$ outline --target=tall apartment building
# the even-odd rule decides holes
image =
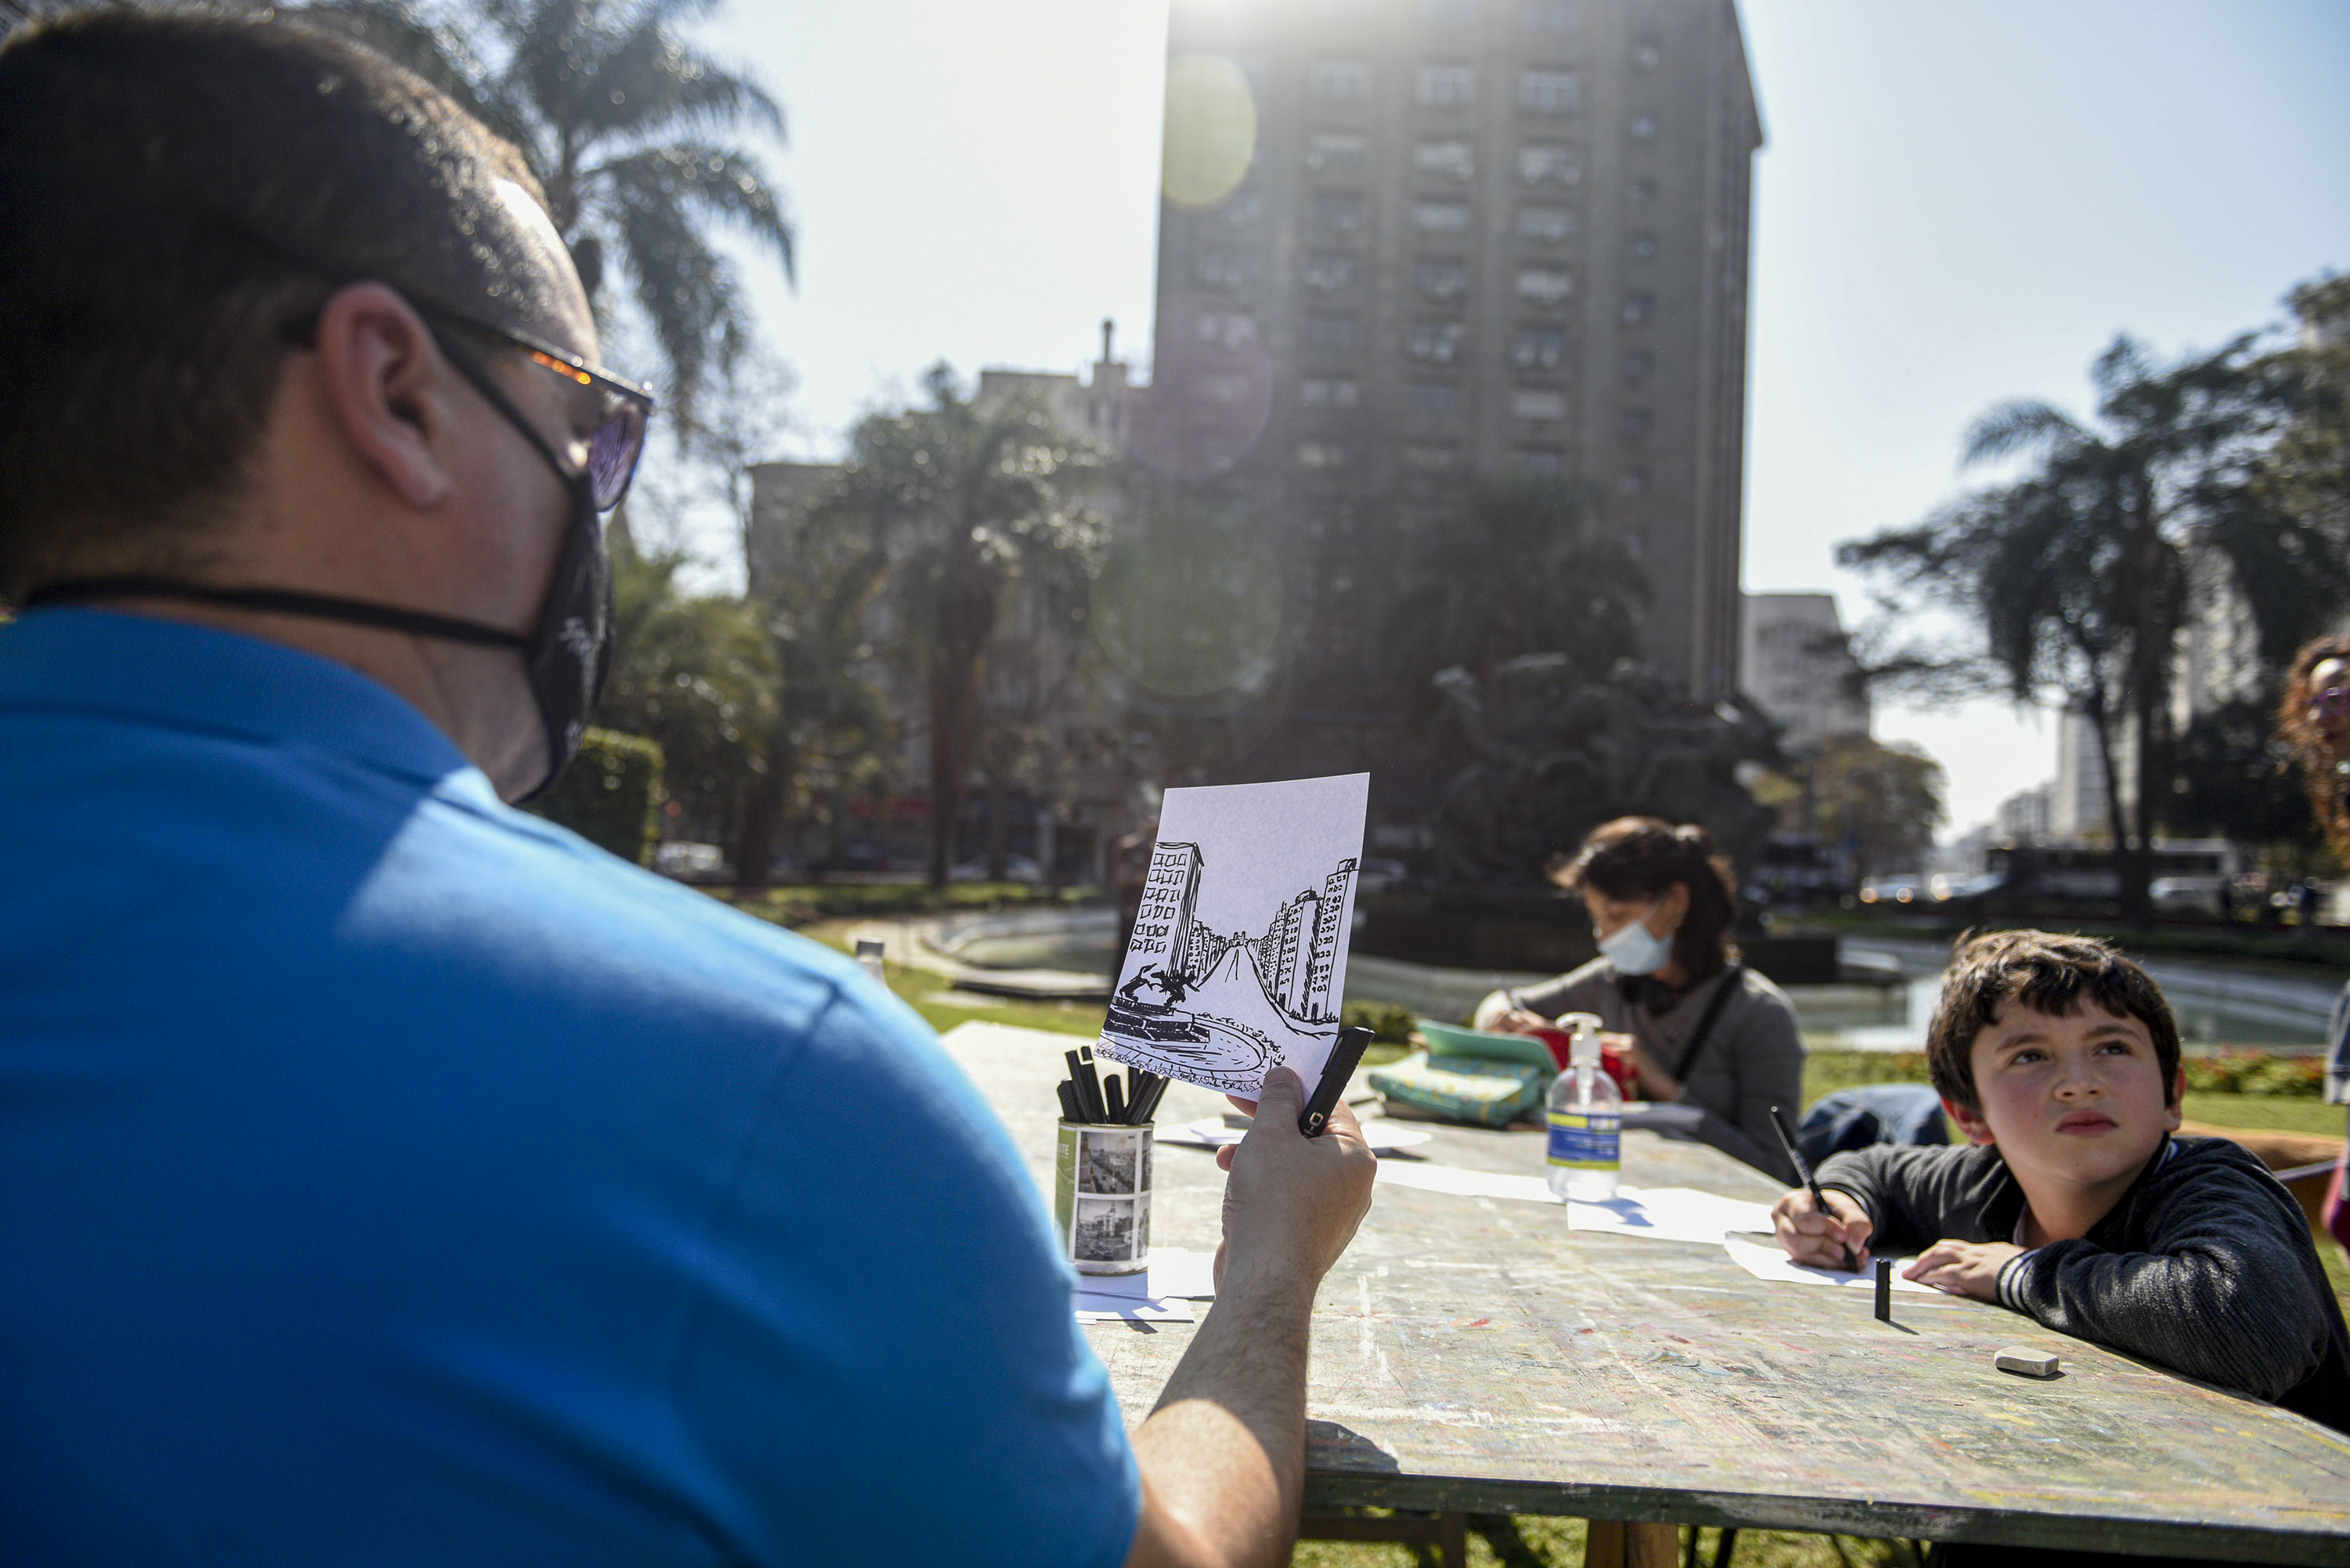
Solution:
[[[1381,660],[1383,592],[1406,535],[1444,524],[1448,494],[1464,473],[1524,472],[1583,480],[1604,497],[1601,524],[1640,554],[1654,578],[1647,656],[1700,698],[1736,688],[1752,159],[1762,139],[1734,0],[1298,0],[1276,5],[1174,0],[1170,57],[1214,56],[1239,67],[1255,99],[1255,156],[1245,179],[1211,206],[1162,205],[1155,393],[1182,395],[1170,381],[1204,337],[1263,348],[1273,387],[1262,434],[1228,480],[1281,539],[1293,640],[1289,708],[1302,723],[1359,722]],[[1246,379],[1224,366],[1217,374],[1241,395]]]

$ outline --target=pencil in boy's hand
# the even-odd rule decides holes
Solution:
[[[1824,1217],[1834,1218],[1813,1170],[1803,1156],[1786,1124],[1786,1118],[1782,1107],[1775,1105],[1770,1107],[1772,1124],[1785,1154],[1802,1183],[1809,1189],[1818,1210]],[[1858,1272],[1858,1262],[1848,1242],[1842,1241],[1840,1237],[1845,1272]]]

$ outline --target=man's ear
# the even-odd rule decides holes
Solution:
[[[428,509],[441,503],[454,486],[445,443],[454,422],[448,397],[446,364],[422,318],[397,292],[380,283],[363,282],[342,287],[330,296],[321,310],[315,339],[322,389],[328,411],[354,455],[392,493],[412,508]]]
[[[1989,1147],[1996,1141],[1988,1124],[1977,1110],[1961,1105],[1945,1096],[1940,1100],[1946,1114],[1955,1121],[1971,1144]]]

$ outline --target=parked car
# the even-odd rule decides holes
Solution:
[[[2150,883],[2149,892],[2154,908],[2161,913],[2199,913],[2217,917],[2221,914],[2230,879],[2226,876],[2199,874],[2159,877]]]
[[[1927,879],[1919,873],[1894,873],[1865,880],[1858,894],[1859,900],[1864,904],[1891,903],[1908,905],[1918,902],[1927,897]]]
[[[1005,857],[1003,880],[1014,883],[1035,885],[1043,883],[1045,879],[1041,867],[1032,857],[1019,855],[1010,855]],[[951,867],[950,877],[955,881],[979,882],[995,880],[984,857],[962,862]]]
[[[693,884],[722,884],[733,881],[733,872],[720,846],[687,841],[670,841],[656,846],[652,867],[658,874]]]

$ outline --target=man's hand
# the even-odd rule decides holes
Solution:
[[[1353,1113],[1342,1103],[1336,1106],[1322,1135],[1308,1140],[1296,1127],[1305,1099],[1303,1083],[1291,1069],[1277,1066],[1266,1075],[1249,1131],[1240,1143],[1216,1150],[1217,1165],[1230,1175],[1224,1197],[1224,1236],[1217,1264],[1220,1294],[1224,1269],[1236,1262],[1257,1271],[1268,1284],[1277,1280],[1312,1291],[1343,1251],[1369,1206],[1377,1164]]]
[[[1943,1239],[1918,1255],[1903,1272],[1904,1278],[1955,1293],[1995,1303],[1998,1276],[2008,1262],[2025,1250],[2007,1242],[1969,1242]]]
[[[1795,1188],[1785,1193],[1771,1210],[1776,1236],[1793,1261],[1805,1266],[1843,1270],[1846,1266],[1844,1250],[1848,1246],[1855,1260],[1865,1268],[1868,1262],[1867,1241],[1873,1231],[1873,1223],[1859,1204],[1842,1191],[1825,1190],[1828,1210],[1824,1213],[1808,1188]]]

